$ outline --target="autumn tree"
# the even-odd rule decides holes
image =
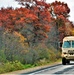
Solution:
[[[70,11],[70,10],[67,4],[59,1],[60,2],[56,1],[50,4],[46,3],[45,0],[15,0],[17,1],[23,6],[25,7],[18,8],[16,9],[10,8],[4,9],[3,7],[0,11],[0,16],[1,14],[0,21],[0,26],[1,26],[7,30],[10,31],[16,31],[20,33],[22,33],[20,34],[27,38],[26,42],[30,45],[28,46],[36,44],[38,42],[42,42],[48,37],[47,33],[49,32],[50,28],[50,23],[51,25],[53,21],[54,23],[53,27],[55,25],[57,30],[56,31],[56,37],[57,35],[57,34],[61,33],[62,35],[62,33],[65,29],[64,30],[65,26],[65,22],[69,21],[68,20],[67,18]]]
[[[54,21],[55,26],[56,30],[55,28],[56,34],[57,46],[58,48],[58,41],[59,43],[62,36],[62,40],[65,35],[66,28],[65,27],[65,23],[69,21],[68,19],[70,10],[67,4],[63,2],[57,1],[54,2],[52,2],[51,5],[51,12],[52,16],[55,20]]]
[[[50,6],[46,3],[45,2],[44,0],[39,1],[35,0],[16,0],[21,4],[25,6],[25,8],[26,8],[32,11],[38,18],[37,20],[33,22],[33,27],[34,37],[32,39],[32,43],[35,43],[36,42],[37,44],[38,40],[42,40],[43,41],[46,37],[47,39],[47,34],[46,34],[49,30],[50,28],[49,23],[51,20],[51,18],[50,13],[49,13],[47,8]],[[25,2],[25,3],[24,4],[24,2]]]
[[[13,8],[9,8],[5,9],[2,8],[0,11],[1,16],[0,19],[1,22],[0,23],[1,26],[8,30],[12,31],[16,31],[20,32],[23,36],[27,38],[27,41],[29,45],[33,44],[33,45],[38,42],[41,41],[41,42],[45,40],[45,38],[49,37],[47,36],[47,32],[49,32],[50,27],[49,23],[51,22],[51,15],[49,11],[48,12],[48,7],[49,9],[50,5],[46,3],[45,2],[44,0],[39,1],[35,0],[33,1],[27,0],[29,1],[24,0],[20,1],[22,0],[18,0],[21,2],[22,5],[22,2],[25,2],[25,6],[23,9],[22,7],[14,10]]]
[[[62,26],[66,27],[65,26],[65,22],[69,21],[68,20],[70,10],[67,4],[63,2],[57,1],[56,1],[52,3],[51,4],[52,8],[51,6],[52,11],[52,15],[54,15],[56,19],[55,22],[56,20],[57,29],[58,29]]]

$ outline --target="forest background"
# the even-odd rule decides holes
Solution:
[[[0,47],[0,73],[8,72],[16,70],[23,69],[30,67],[38,66],[40,65],[44,65],[51,62],[58,60],[61,56],[60,51],[61,53],[60,44],[65,36],[73,36],[74,34],[74,25],[68,18],[70,17],[69,12],[70,14],[70,9],[67,4],[63,2],[57,1],[50,3],[46,3],[46,1],[44,0],[16,0],[18,3],[22,5],[22,7],[14,9],[13,7],[1,8],[0,13]]]

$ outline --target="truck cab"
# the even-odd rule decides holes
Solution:
[[[68,36],[63,39],[62,50],[62,56],[61,54],[62,58],[62,64],[65,65],[67,64],[65,63],[69,64],[71,60],[74,60],[74,36]]]

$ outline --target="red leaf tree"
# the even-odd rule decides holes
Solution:
[[[58,35],[60,40],[60,38],[64,39],[62,38],[66,36],[65,31],[66,31],[66,27],[65,23],[69,21],[68,19],[70,10],[67,4],[63,2],[58,1],[54,1],[56,2],[51,3],[51,7],[52,5],[51,9],[52,11],[51,12],[54,18],[55,15],[55,21],[58,33],[56,34],[58,34],[57,37]],[[60,36],[59,37],[59,35],[60,35]]]
[[[40,1],[35,1],[35,0],[32,2],[36,2],[34,4],[29,0],[24,4],[26,4],[24,8],[20,7],[22,8],[12,9],[14,8],[10,8],[4,9],[3,7],[0,11],[0,16],[1,14],[0,21],[0,26],[1,26],[6,30],[15,32],[14,31],[20,32],[23,36],[27,38],[27,41],[30,46],[31,44],[34,45],[35,43],[44,41],[46,37],[47,38],[48,37],[47,34],[48,31],[49,33],[50,27],[49,22],[51,22],[51,16],[49,10],[48,12],[49,5],[43,1],[42,0]],[[32,3],[31,7],[30,5],[29,2],[30,3]],[[25,1],[27,0],[23,0],[21,2]]]

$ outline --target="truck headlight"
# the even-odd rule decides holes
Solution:
[[[63,54],[68,54],[65,52],[63,52]]]

